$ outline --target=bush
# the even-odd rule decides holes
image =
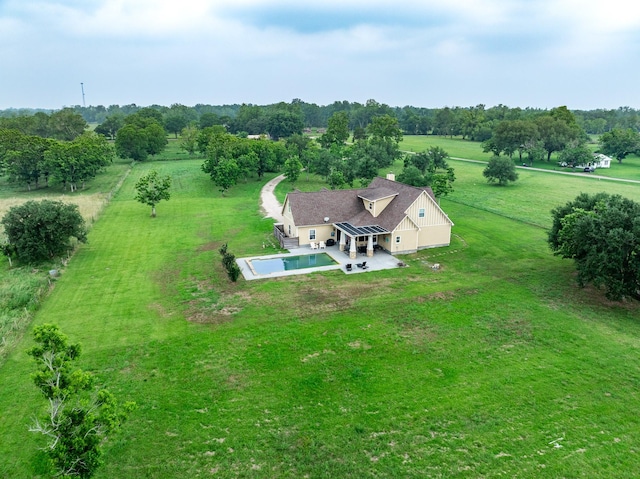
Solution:
[[[220,247],[219,251],[222,256],[222,263],[227,271],[229,278],[234,282],[236,282],[241,272],[240,268],[238,266],[235,261],[235,255],[228,252],[228,247],[227,242]]]
[[[21,205],[12,207],[2,219],[1,222],[4,226],[8,241],[2,248],[2,252],[8,256],[16,255],[20,260],[30,263],[49,260],[72,249],[72,237],[81,242],[86,242],[86,230],[84,221],[78,210],[78,206],[74,204],[66,204],[59,201],[43,200],[39,202],[29,201]]]

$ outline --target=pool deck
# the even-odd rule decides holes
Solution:
[[[359,254],[355,260],[349,258],[347,253],[339,251],[339,246],[335,245],[321,249],[312,249],[308,246],[290,249],[288,253],[248,257],[242,258],[237,258],[236,262],[246,280],[254,280],[313,273],[314,272],[323,271],[340,270],[344,273],[349,275],[389,269],[394,269],[398,268],[399,260],[390,254],[384,251],[376,251],[373,257],[368,257],[365,255]],[[268,274],[255,274],[247,260],[260,259],[269,259],[312,254],[325,252],[339,264],[326,266],[307,268],[295,270],[273,272]],[[366,269],[358,268],[357,264],[366,261]],[[346,272],[346,266],[348,263],[352,264],[352,271]]]

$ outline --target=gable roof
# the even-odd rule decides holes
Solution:
[[[309,226],[327,223],[337,223],[346,222],[356,227],[360,227],[377,225],[389,231],[393,231],[406,216],[405,212],[416,200],[419,196],[426,192],[437,206],[433,192],[429,187],[415,187],[376,176],[368,188],[357,189],[310,192],[293,192],[286,195],[296,226]],[[373,201],[393,196],[392,200],[378,216],[374,217],[363,205],[362,199]],[[330,218],[327,222],[323,218]]]

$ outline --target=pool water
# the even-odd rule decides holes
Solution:
[[[318,253],[316,254],[304,255],[283,257],[267,259],[258,259],[246,260],[250,264],[256,274],[261,275],[292,270],[334,265],[338,263],[325,253]]]

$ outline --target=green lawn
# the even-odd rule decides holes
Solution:
[[[92,371],[123,400],[135,400],[139,406],[119,434],[106,445],[105,463],[96,478],[275,477],[444,477],[448,478],[505,477],[632,477],[637,474],[640,412],[637,387],[640,376],[640,326],[637,303],[610,304],[599,292],[575,287],[572,263],[551,255],[545,242],[549,208],[594,185],[616,192],[628,185],[532,172],[522,173],[519,182],[504,189],[488,185],[481,179],[481,166],[456,161],[456,191],[441,204],[456,224],[452,246],[404,256],[409,268],[347,276],[338,271],[261,281],[230,283],[222,269],[217,250],[224,241],[237,256],[268,252],[272,224],[258,213],[260,183],[252,179],[230,190],[224,199],[200,168],[201,159],[136,165],[36,315],[34,323],[55,322],[73,340],[83,344],[81,366]],[[0,477],[31,478],[41,475],[37,438],[26,430],[32,416],[43,404],[28,376],[33,367],[24,351],[31,343],[27,337],[0,368]],[[174,177],[174,196],[158,206],[158,217],[151,220],[149,208],[132,200],[135,181],[151,167]],[[438,272],[429,267],[434,261],[443,265]],[[638,186],[624,191],[637,197]]]

